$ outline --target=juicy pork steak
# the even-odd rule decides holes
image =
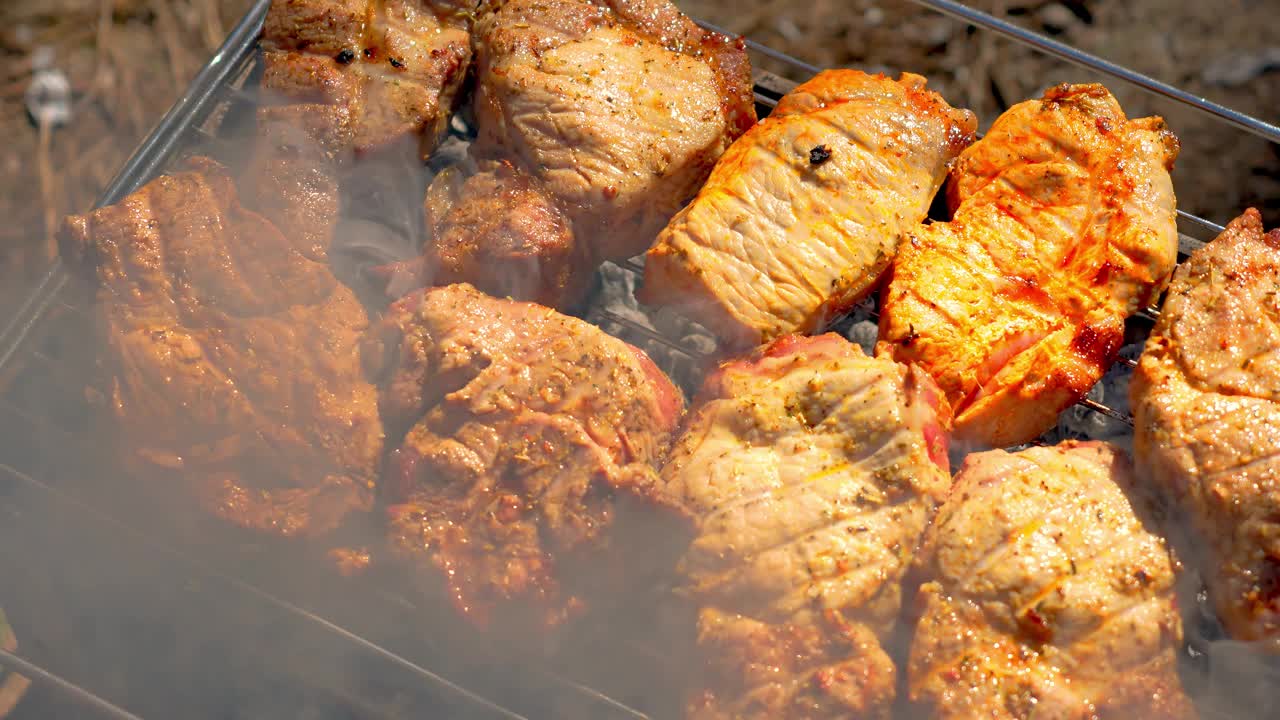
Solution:
[[[694,201],[670,222],[648,254],[642,300],[653,305],[671,305],[711,330],[728,346],[748,347],[789,332],[810,333],[872,291],[893,258],[903,233],[922,222],[953,158],[972,141],[976,120],[970,112],[951,108],[916,75],[906,74],[896,81],[851,70],[829,70],[787,93],[773,112],[729,148]]]
[[[693,521],[696,536],[680,564],[685,593],[700,607],[697,639],[708,669],[700,692],[691,699],[688,716],[694,718],[887,718],[895,693],[895,666],[880,644],[892,631],[900,606],[900,581],[922,532],[949,487],[945,433],[950,415],[931,380],[923,373],[886,359],[867,358],[859,348],[833,333],[812,338],[784,336],[745,359],[725,363],[707,382],[662,474],[662,499]]]
[[[657,232],[697,191],[726,147],[755,121],[749,62],[741,42],[701,29],[666,0],[500,0],[483,3],[475,25],[477,80],[475,111],[479,135],[471,150],[481,173],[455,196],[457,218],[436,202],[446,193],[430,192],[427,213],[446,222],[430,224],[440,233],[429,240],[419,272],[427,285],[463,280],[493,294],[519,290],[518,299],[536,299],[563,309],[580,300],[596,261],[633,257],[649,246]],[[493,221],[465,242],[457,242],[457,229],[472,230],[468,218],[514,216],[508,227]]]
[[[469,26],[474,3],[460,0],[274,0],[267,15],[261,41],[265,53],[262,85],[270,99],[288,104],[268,110],[293,117],[298,127],[323,127],[343,145],[360,152],[376,150],[408,138],[418,142],[423,159],[430,154],[444,130],[471,57]]]
[[[1200,567],[1214,607],[1229,633],[1238,640],[1257,641],[1270,652],[1280,652],[1280,229],[1264,234],[1259,212],[1250,209],[1179,268],[1130,387],[1135,417],[1135,451],[1141,471],[1166,491],[1190,520],[1191,560]]]
[[[1122,342],[1126,317],[1157,299],[1176,263],[1177,241],[1175,198],[1169,173],[1179,148],[1159,117],[1128,121],[1113,96],[1101,85],[1062,85],[1049,90],[1042,99],[1018,104],[996,120],[989,133],[962,154],[954,167],[948,193],[954,220],[920,227],[907,234],[882,299],[879,352],[890,352],[901,361],[918,363],[935,378],[955,410],[956,438],[989,446],[1007,446],[1030,441],[1052,427],[1060,412],[1084,396],[1113,362]]]
[[[389,466],[386,490],[394,545],[402,555],[438,572],[456,606],[475,622],[506,627],[558,622],[586,600],[586,590],[611,573],[607,558],[617,506],[627,498],[652,496],[657,479],[656,466],[666,450],[684,407],[680,393],[643,352],[610,336],[594,326],[534,304],[492,298],[463,283],[417,292],[396,303],[366,345],[366,368],[381,379],[380,410],[390,432],[403,433]]]
[[[118,204],[68,219],[60,238],[62,256],[69,266],[85,275],[96,291],[110,374],[108,396],[126,465],[142,474],[191,489],[205,508],[237,525],[279,535],[318,534],[336,527],[349,511],[370,509],[382,437],[374,388],[362,380],[357,343],[367,324],[364,311],[352,294],[333,279],[325,265],[307,257],[308,240],[287,237],[263,217],[242,207],[227,170],[209,159],[195,159],[189,169],[154,180]]]
[[[1151,500],[1137,488],[1129,461],[1123,452],[1103,443],[1070,441],[1055,447],[1036,447],[1012,454],[999,450],[969,455],[926,538],[918,558],[925,580],[918,602],[923,612],[911,650],[908,681],[910,697],[925,717],[941,719],[1127,718],[1196,718],[1196,713],[1178,680],[1177,661],[1182,635],[1174,588],[1175,563],[1165,541],[1151,525]]]

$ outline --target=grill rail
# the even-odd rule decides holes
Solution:
[[[102,492],[82,493],[84,481],[63,488],[58,452],[77,443],[75,428],[68,429],[66,418],[52,417],[23,390],[28,373],[42,373],[60,359],[44,345],[60,333],[59,318],[84,315],[66,296],[68,277],[57,260],[0,332],[0,419],[21,431],[0,441],[0,513],[5,511],[11,495],[29,494],[75,526],[95,526],[106,536],[126,539],[208,586],[216,587],[229,602],[254,602],[266,608],[266,618],[286,618],[349,648],[357,656],[405,681],[434,689],[429,697],[453,696],[448,706],[466,717],[527,718],[501,701],[483,696],[351,627],[272,590],[268,577],[246,575],[240,565],[206,560],[202,549],[171,542],[158,527],[140,528],[103,507]],[[271,0],[257,0],[190,85],[187,94],[170,109],[105,190],[96,206],[114,203],[156,175],[186,147],[217,142],[217,136],[203,126],[221,103],[251,101],[233,85],[252,71],[256,41]],[[917,4],[1205,112],[1222,122],[1280,144],[1280,127],[1223,106],[951,0],[911,0]],[[551,670],[523,670],[539,677],[527,694],[554,690],[577,698],[569,704],[589,717],[648,718],[644,712]],[[24,655],[0,652],[0,666],[24,672],[35,682],[116,720],[139,717],[40,666]],[[594,317],[622,328],[625,335],[656,343],[699,362],[711,357],[643,324],[606,309],[596,309]],[[1223,230],[1216,222],[1179,211],[1180,250],[1183,257]],[[766,113],[793,83],[768,73],[757,74],[756,101]],[[798,75],[813,75],[819,68],[749,40],[747,45],[754,54],[785,64]],[[1079,406],[1119,422],[1132,424],[1125,412],[1087,398]],[[1157,308],[1149,308],[1134,319],[1141,334],[1158,316]],[[378,708],[356,703],[361,717],[395,717]],[[643,262],[635,258],[616,264],[626,272],[643,274]],[[390,599],[409,606],[409,617],[421,612],[405,599]],[[860,312],[874,319],[874,307],[867,303]],[[1135,362],[1128,358],[1120,363],[1131,369]],[[5,464],[15,457],[25,462]]]

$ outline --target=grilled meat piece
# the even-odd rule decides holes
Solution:
[[[7,718],[25,694],[31,683],[29,679],[22,675],[7,671],[0,666],[0,718]],[[0,649],[10,653],[18,652],[18,644],[16,636],[8,623],[4,612],[0,608]]]
[[[69,266],[87,277],[96,291],[111,378],[107,394],[126,463],[136,471],[191,490],[207,510],[237,525],[277,535],[319,534],[337,526],[348,513],[370,508],[382,436],[374,388],[362,380],[357,343],[368,321],[354,296],[263,217],[242,207],[228,172],[212,160],[194,159],[187,170],[156,179],[116,205],[69,218],[60,236],[62,256]]]
[[[424,249],[425,272],[431,286],[469,281],[488,294],[532,301],[550,307],[569,308],[583,297],[593,269],[586,245],[577,242],[567,217],[552,199],[540,189],[536,181],[505,162],[464,179],[461,172],[451,167],[436,177],[427,193],[426,220],[433,239]]]
[[[458,0],[274,0],[266,17],[261,43],[265,52],[262,85],[272,99],[289,105],[279,111],[294,115],[297,125],[323,125],[351,149],[363,152],[382,148],[407,138],[417,141],[423,159],[429,155],[444,130],[471,58],[469,27],[474,3]]]
[[[569,310],[583,300],[596,262],[631,257],[644,250],[661,227],[696,192],[725,148],[755,121],[750,69],[742,42],[700,28],[666,0],[490,0],[481,4],[475,26],[477,81],[475,108],[478,136],[470,152],[482,170],[457,192],[427,192],[428,237],[422,258],[395,266],[393,274],[416,276],[423,285],[468,282],[484,290]]]
[[[1084,396],[1113,362],[1122,342],[1125,317],[1157,299],[1176,263],[1177,241],[1175,199],[1169,173],[1178,150],[1177,140],[1158,117],[1128,121],[1113,96],[1101,85],[1062,85],[1048,90],[1042,99],[1020,103],[999,117],[988,134],[962,154],[953,170],[948,194],[954,220],[920,227],[908,233],[883,296],[878,352],[890,352],[900,361],[918,363],[936,379],[956,411],[956,438],[989,446],[1007,446],[1029,441],[1052,427],[1060,412]]]
[[[626,498],[652,495],[657,478],[655,467],[668,445],[684,406],[680,393],[641,351],[584,322],[534,304],[496,299],[462,283],[414,293],[395,304],[366,344],[366,368],[381,380],[380,409],[390,432],[399,439],[390,464],[387,491],[393,541],[400,554],[437,572],[460,611],[482,626],[516,628],[557,623],[589,599],[588,586],[622,568],[609,566],[610,533],[618,505]]]
[[[707,672],[687,712],[691,718],[886,718],[894,697],[895,667],[879,643],[891,632],[900,606],[900,580],[926,524],[949,486],[946,440],[949,412],[927,375],[887,359],[870,358],[840,336],[829,334],[811,338],[784,336],[742,360],[727,362],[708,380],[662,474],[662,500],[694,522],[694,540],[679,565],[685,593],[700,607],[698,637]]]
[[[1219,237],[1195,253],[1179,269],[1132,381],[1131,398],[1135,416],[1135,450],[1140,470],[1168,493],[1188,519],[1192,561],[1200,567],[1213,605],[1229,633],[1239,640],[1256,641],[1270,653],[1280,652],[1280,229],[1264,235],[1260,214],[1251,208],[1230,224]]]
[[[852,306],[875,287],[894,256],[902,233],[922,222],[952,160],[973,138],[976,122],[971,112],[954,109],[926,87],[923,77],[905,73],[896,81],[851,70],[828,70],[789,92],[769,117],[750,130],[727,151],[694,202],[671,221],[648,254],[641,300],[652,305],[671,305],[717,334],[726,346],[751,346],[788,332],[816,332],[829,319]]]
[[[1178,679],[1177,662],[1182,633],[1174,590],[1175,561],[1153,522],[1151,500],[1137,486],[1125,453],[1104,443],[1070,441],[1054,447],[1034,447],[1014,454],[999,450],[969,455],[925,540],[918,559],[925,579],[918,601],[923,613],[911,649],[908,673],[909,697],[928,718],[1002,718],[1193,718],[1197,716]]]

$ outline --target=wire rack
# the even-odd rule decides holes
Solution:
[[[97,365],[76,341],[88,336],[90,318],[79,306],[64,270],[56,262],[0,329],[0,572],[6,591],[0,599],[26,641],[20,654],[0,651],[0,667],[26,675],[35,685],[17,712],[25,717],[249,717],[388,718],[424,715],[457,718],[640,718],[665,716],[643,687],[614,685],[579,667],[522,663],[476,637],[462,637],[423,621],[437,611],[389,585],[338,586],[330,576],[312,573],[307,556],[284,558],[195,518],[181,517],[114,474],[88,424],[82,387]],[[218,153],[225,131],[254,100],[243,89],[257,70],[256,40],[270,0],[258,0],[104,192],[97,205],[113,204],[153,177],[184,152]],[[1224,123],[1280,144],[1280,128],[949,0],[911,1],[1214,116]],[[639,320],[597,307],[587,316],[625,339],[704,362],[712,356]],[[1212,221],[1179,212],[1180,250],[1184,257],[1223,229]],[[794,83],[780,75],[756,72],[755,98],[762,117]],[[748,40],[752,54],[784,65],[794,79],[809,77],[819,69]],[[1140,343],[1159,312],[1149,307],[1131,321],[1134,339]],[[1130,424],[1123,409],[1085,399],[1082,408]],[[643,262],[637,259],[615,264],[622,273],[643,274]],[[864,317],[875,317],[873,303],[860,308]]]

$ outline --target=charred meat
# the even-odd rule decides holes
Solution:
[[[362,379],[357,343],[367,324],[363,307],[329,272],[264,217],[241,206],[233,181],[224,168],[208,159],[194,159],[186,170],[156,179],[115,205],[68,219],[60,238],[63,260],[94,286],[107,355],[109,408],[126,465],[147,477],[158,477],[192,492],[204,508],[236,525],[277,535],[314,535],[335,528],[348,513],[371,508],[382,437],[374,388]]]
[[[610,534],[619,502],[652,496],[657,480],[656,466],[666,450],[684,408],[680,393],[643,352],[584,322],[534,304],[493,298],[461,283],[412,294],[395,304],[367,342],[365,367],[381,381],[380,405],[384,421],[397,439],[386,481],[393,544],[402,556],[436,574],[459,609],[477,624],[500,627],[554,626],[589,601],[589,589],[618,568],[609,568]]]
[[[874,289],[895,255],[902,234],[922,222],[952,160],[972,139],[977,121],[970,112],[951,108],[939,95],[926,89],[924,78],[906,73],[896,81],[851,70],[830,70],[788,92],[771,115],[739,139],[724,155],[696,199],[670,222],[648,254],[642,298],[648,304],[672,306],[714,332],[727,346],[748,347],[789,332],[812,333]]]
[[[707,382],[662,474],[662,500],[692,522],[694,539],[679,565],[683,591],[698,607],[698,644],[707,670],[689,704],[688,717],[703,719],[790,718],[887,718],[895,696],[896,668],[881,644],[893,629],[900,605],[900,583],[922,532],[948,489],[946,435],[949,413],[931,380],[921,372],[886,359],[868,358],[858,347],[834,334],[810,338],[785,336],[744,359],[727,362]]]
[[[1271,653],[1280,652],[1280,229],[1264,234],[1259,212],[1250,209],[1179,268],[1130,386],[1135,418],[1135,450],[1141,472],[1166,491],[1189,522],[1190,560],[1199,566],[1214,607],[1230,635],[1239,640],[1254,641]]]
[[[923,613],[911,648],[908,685],[911,699],[923,717],[947,719],[1115,718],[1197,718],[1176,672],[1182,634],[1174,591],[1176,565],[1153,519],[1151,498],[1137,486],[1130,463],[1122,451],[1103,443],[1071,441],[1055,447],[1036,447],[1015,453],[998,450],[969,455],[919,554],[924,580],[918,604]]]
[[[1127,119],[1114,97],[1101,85],[1062,85],[1048,90],[1043,98],[1018,104],[995,121],[990,132],[961,155],[952,173],[948,197],[954,216],[951,222],[918,227],[908,233],[883,294],[879,351],[921,366],[937,380],[956,412],[956,438],[985,446],[1008,446],[1032,440],[1053,426],[1059,413],[1083,397],[1113,362],[1122,342],[1125,318],[1157,299],[1177,261],[1176,203],[1169,173],[1179,144],[1160,118]]]

